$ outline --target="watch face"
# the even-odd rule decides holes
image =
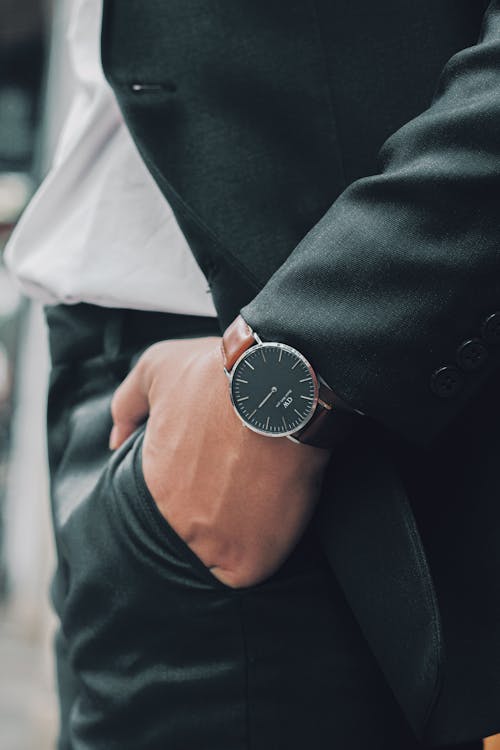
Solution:
[[[301,428],[311,417],[316,407],[318,388],[314,371],[303,355],[291,347],[278,343],[263,343],[250,348],[237,361],[231,373],[231,398],[235,409],[244,422],[252,429],[258,432],[273,436],[281,436],[291,434]]]

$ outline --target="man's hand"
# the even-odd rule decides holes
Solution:
[[[143,468],[145,481],[161,512],[170,524],[218,579],[232,587],[253,585],[270,576],[282,563],[299,539],[313,512],[330,452],[325,450],[295,443],[284,438],[270,438],[253,432],[241,423],[231,406],[227,380],[223,370],[219,337],[161,341],[147,349],[114,394],[111,408],[114,424],[110,439],[110,448],[116,448],[148,417],[143,446]]]

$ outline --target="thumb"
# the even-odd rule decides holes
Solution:
[[[109,448],[114,451],[127,439],[144,420],[148,416],[150,408],[149,393],[152,377],[150,368],[146,367],[144,359],[140,359],[114,393],[111,404],[111,410],[113,425],[109,440]]]

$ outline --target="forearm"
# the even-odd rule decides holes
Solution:
[[[284,340],[304,352],[343,400],[408,438],[426,442],[443,429],[500,362],[499,349],[480,324],[500,307],[500,229],[498,223],[498,199],[500,192],[500,154],[498,130],[500,119],[500,3],[491,3],[481,39],[476,46],[456,54],[445,68],[432,107],[394,134],[381,148],[381,173],[356,182],[345,191],[250,304],[241,309],[243,317],[266,338]],[[472,370],[457,362],[457,351],[464,340],[483,336],[489,355],[482,366]],[[459,381],[449,398],[437,394],[435,371],[449,365]]]

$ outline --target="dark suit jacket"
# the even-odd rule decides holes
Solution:
[[[500,352],[500,3],[477,0],[286,0],[211,0],[105,0],[102,41],[103,66],[144,160],[171,205],[210,284],[223,328],[239,311],[264,339],[288,342],[303,352],[342,398],[367,414],[361,429],[334,454],[316,519],[330,563],[390,684],[418,734],[433,742],[456,742],[500,731],[500,396],[498,384]]]

